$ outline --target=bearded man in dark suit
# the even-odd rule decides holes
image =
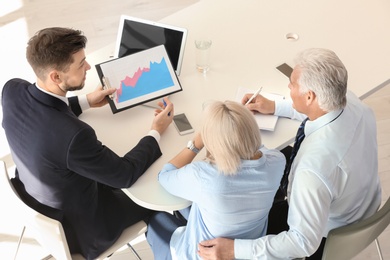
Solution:
[[[161,154],[158,141],[161,135],[172,121],[173,113],[173,104],[166,98],[166,107],[156,111],[150,132],[131,150],[122,157],[116,154],[100,142],[91,126],[77,118],[88,107],[100,107],[107,103],[106,97],[116,90],[99,88],[93,92],[83,96],[67,98],[66,92],[83,89],[86,78],[86,73],[91,67],[86,60],[85,54],[86,38],[81,31],[65,28],[47,28],[38,32],[29,40],[27,48],[27,59],[36,74],[36,83],[30,83],[21,79],[12,79],[5,84],[2,93],[3,118],[2,122],[16,167],[16,177],[12,180],[20,195],[26,203],[38,211],[61,222],[64,228],[71,253],[80,253],[89,260],[95,258],[115,242],[125,228],[141,220],[148,218],[153,212],[134,203],[121,189],[130,187]]]

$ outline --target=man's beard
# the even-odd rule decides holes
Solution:
[[[83,82],[81,85],[77,86],[70,86],[68,85],[64,86],[64,90],[67,91],[75,91],[83,89],[85,84]]]

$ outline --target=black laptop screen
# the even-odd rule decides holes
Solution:
[[[178,76],[180,73],[181,65],[183,57],[185,44],[187,33],[186,29],[162,24],[158,23],[126,16],[122,16],[121,18],[117,41],[116,52],[117,57],[122,57],[163,44],[165,47],[174,69]]]

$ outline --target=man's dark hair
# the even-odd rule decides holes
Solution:
[[[26,57],[37,77],[43,80],[45,77],[48,69],[55,69],[59,71],[66,71],[71,63],[73,63],[72,55],[80,50],[85,48],[87,39],[81,31],[68,28],[53,27],[51,28],[46,28],[39,31],[29,40],[26,53]]]

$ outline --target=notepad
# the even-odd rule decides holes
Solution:
[[[267,115],[261,114],[256,112],[254,115],[256,121],[258,125],[260,130],[274,131],[276,124],[278,120],[278,116],[274,115]],[[242,99],[245,94],[249,93],[253,93],[256,91],[255,90],[242,87],[239,87],[236,94],[236,101],[240,103]],[[284,99],[284,96],[278,94],[262,91],[260,94],[268,99],[273,100],[280,100]]]

